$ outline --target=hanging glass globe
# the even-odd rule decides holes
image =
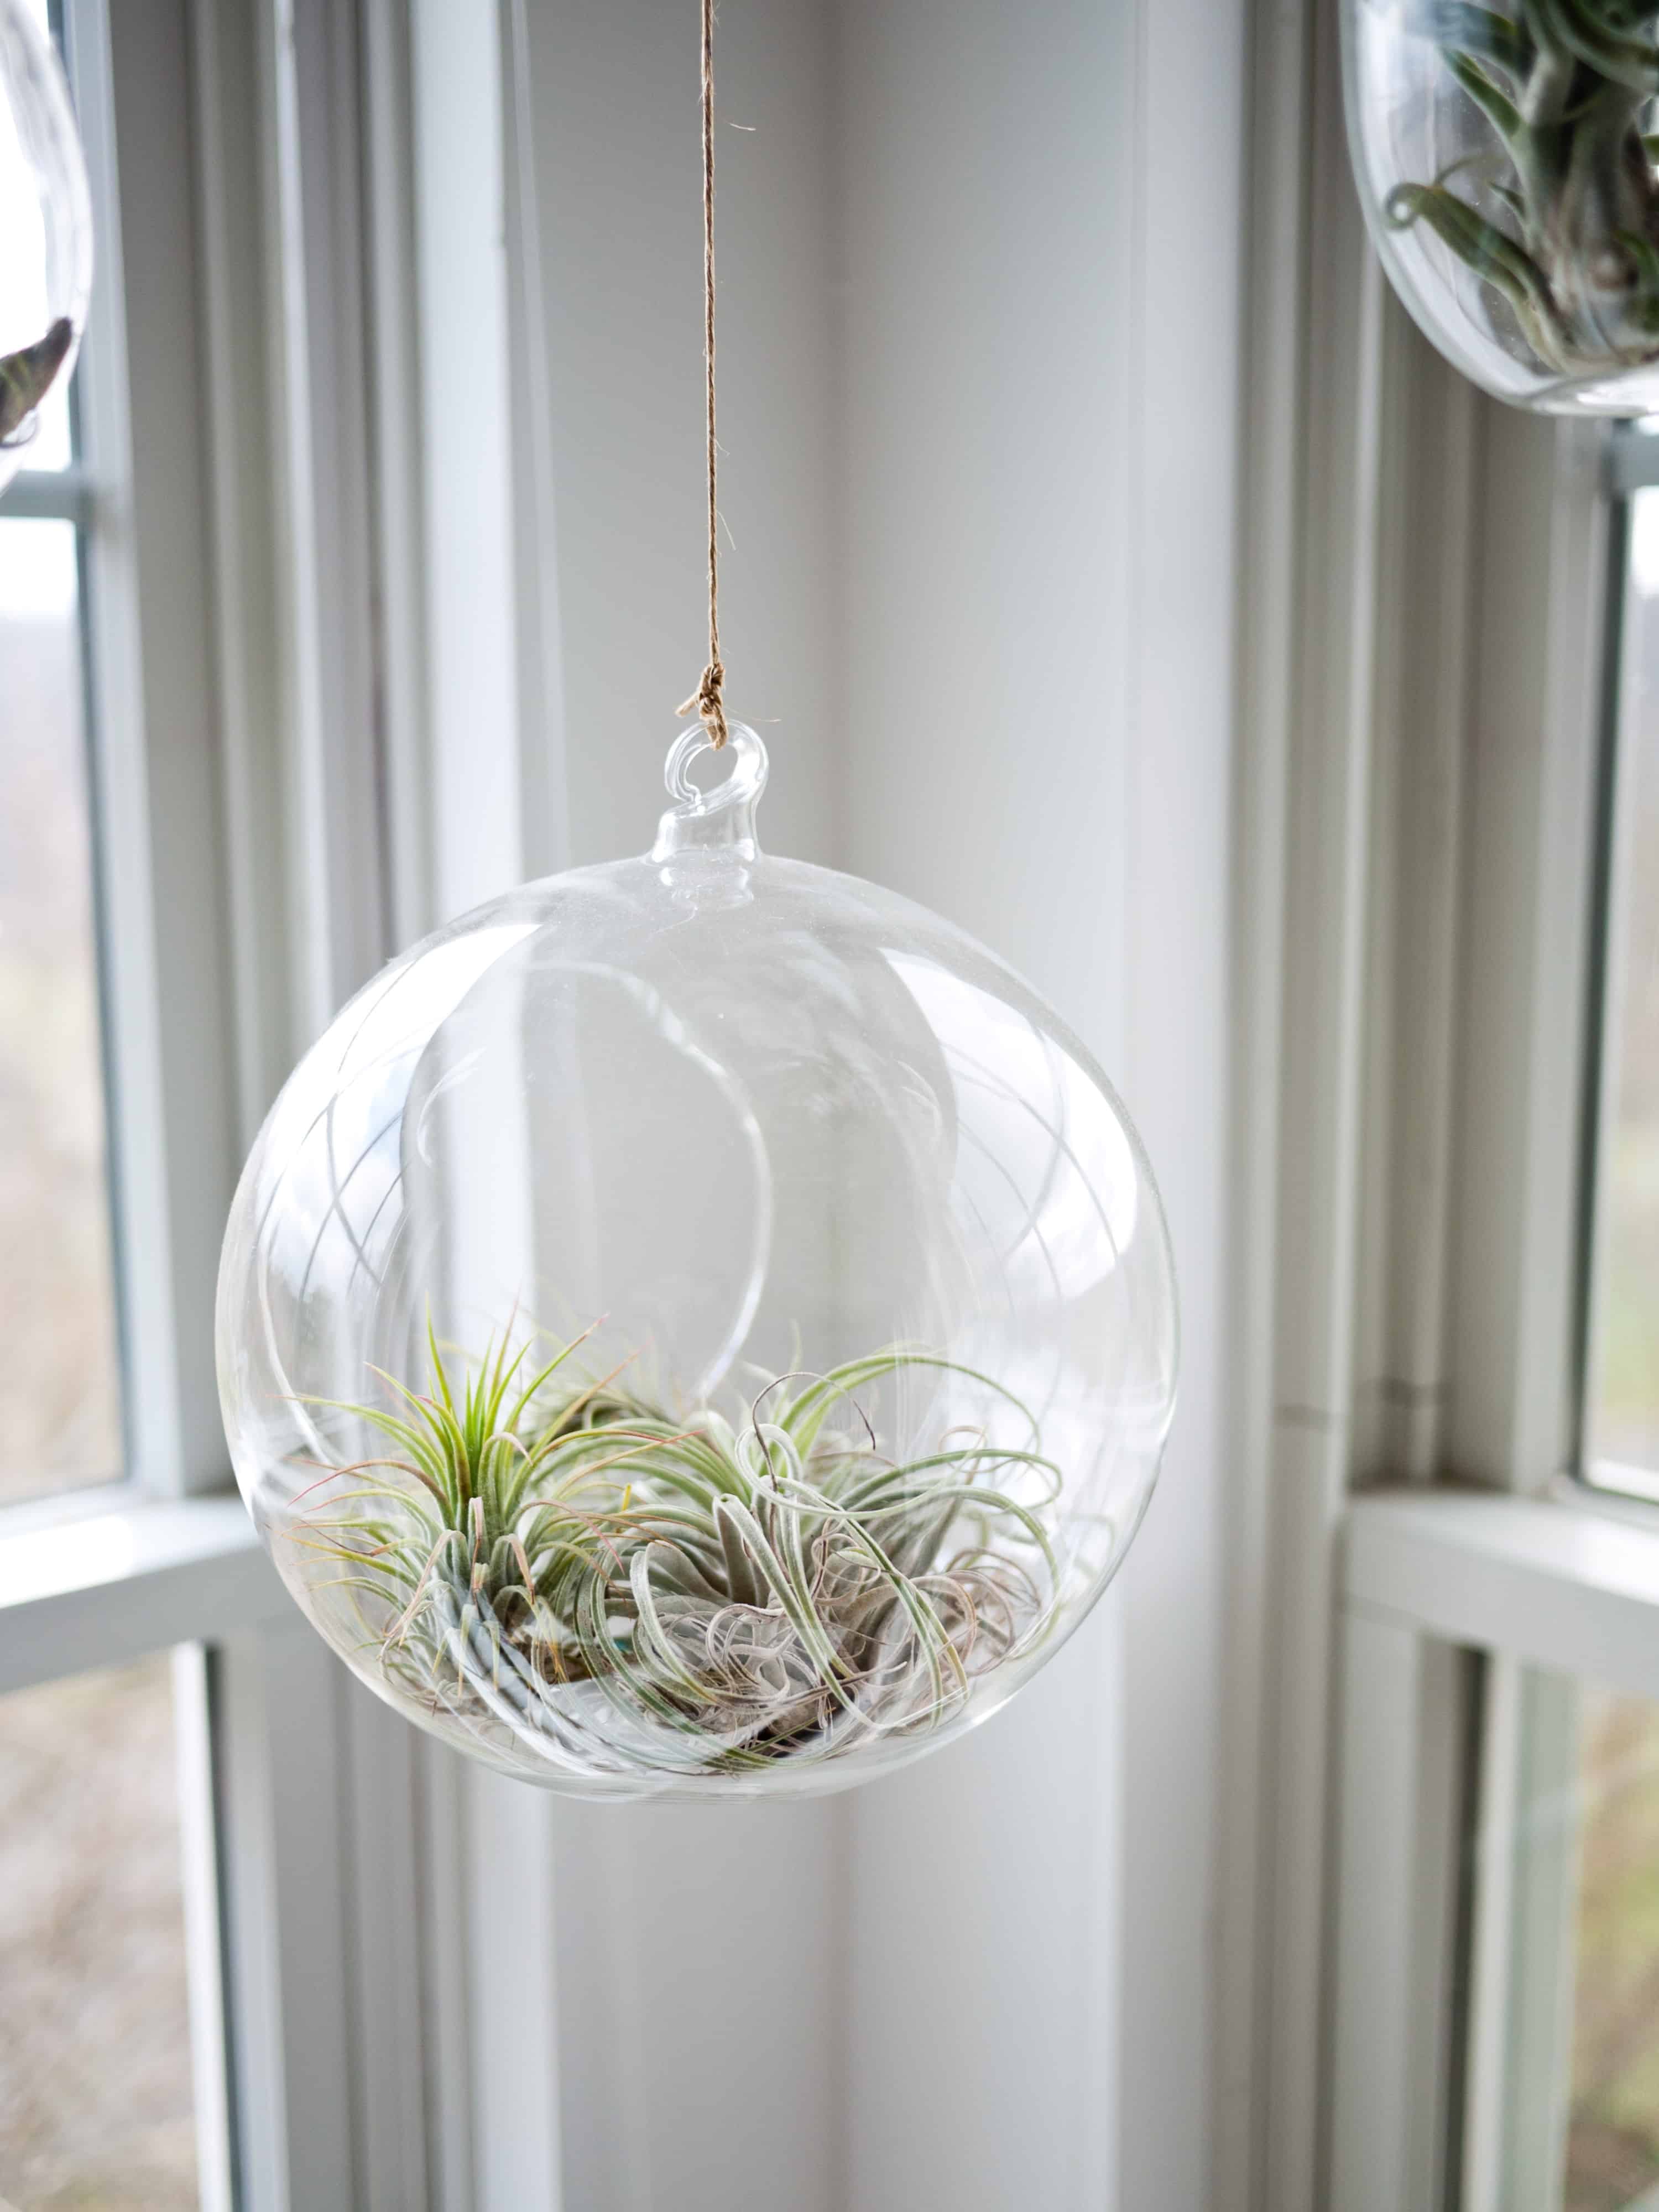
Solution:
[[[40,10],[25,0],[0,0],[0,489],[25,462],[47,393],[67,388],[84,326],[92,276],[92,231],[87,176],[66,85]]]
[[[1659,5],[1573,0],[1530,7],[1522,0],[1342,0],[1349,144],[1367,221],[1389,279],[1425,333],[1445,356],[1485,390],[1506,401],[1548,411],[1639,416],[1659,409],[1659,175],[1650,150],[1659,83]]]
[[[300,1605],[352,1669],[411,1719],[504,1771],[585,1796],[824,1790],[909,1759],[994,1711],[1082,1620],[1121,1560],[1149,1498],[1173,1404],[1177,1323],[1170,1243],[1146,1154],[1112,1089],[1064,1023],[990,953],[933,914],[860,879],[760,853],[754,832],[767,756],[754,732],[733,723],[721,781],[700,793],[687,771],[709,740],[695,726],[669,753],[670,806],[648,855],[550,878],[483,907],[389,965],[338,1017],[286,1085],[246,1164],[224,1242],[216,1318],[220,1389],[238,1478],[262,1535]]]

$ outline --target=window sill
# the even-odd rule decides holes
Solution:
[[[136,1502],[125,1492],[118,1504],[71,1520],[0,1533],[0,1692],[89,1668],[125,1662],[176,1643],[225,1638],[285,1612],[292,1602],[261,1548],[242,1501],[235,1495]]]
[[[1659,1526],[1644,1527],[1630,1512],[1608,1511],[1577,1485],[1571,1492],[1540,1498],[1459,1489],[1376,1491],[1358,1495],[1350,1504],[1345,1526],[1342,1589],[1345,1605],[1443,1640],[1502,1654],[1525,1663],[1584,1677],[1634,1695],[1659,1698]]]

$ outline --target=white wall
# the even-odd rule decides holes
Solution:
[[[565,2206],[881,2212],[897,2206],[1180,2212],[1205,2203],[1217,1662],[1221,1237],[1224,1167],[1242,0],[723,0],[720,82],[720,134],[724,633],[732,706],[766,729],[775,769],[762,830],[771,848],[840,861],[917,894],[992,940],[1056,1000],[1117,1078],[1158,1163],[1177,1249],[1185,1317],[1183,1401],[1162,1489],[1117,1589],[1039,1682],[975,1738],[850,1797],[792,1808],[552,1808]],[[554,1],[531,11],[539,223],[549,348],[568,854],[579,861],[641,848],[659,808],[660,756],[702,660],[695,8],[685,0]]]
[[[569,857],[576,864],[646,848],[664,803],[662,760],[704,661],[702,301],[697,9],[667,0],[563,1],[531,11],[535,144],[549,338]],[[611,1808],[558,1805],[553,1822],[566,2212],[838,2210],[840,1991],[836,1955],[842,1814],[833,1806]],[[836,854],[836,610],[833,594],[829,15],[820,5],[722,0],[719,55],[721,468],[722,640],[732,711],[762,726],[774,759],[761,836],[773,848],[829,860]]]
[[[1054,1000],[1110,1068],[1121,1068],[1125,1030],[1129,439],[1136,22],[1132,9],[1065,0],[1018,10],[992,0],[851,0],[840,11],[842,394],[848,864],[931,903],[992,943]],[[1116,1593],[1043,1677],[975,1738],[849,1800],[851,2205],[864,2212],[939,2203],[971,2212],[1109,2203],[1118,2133],[1115,2005],[1121,1938],[1122,1624]]]

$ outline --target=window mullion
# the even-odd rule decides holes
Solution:
[[[216,726],[210,681],[198,391],[189,338],[197,308],[191,229],[187,66],[181,18],[155,0],[116,9],[78,0],[70,16],[70,47],[94,200],[100,261],[79,390],[84,470],[97,492],[85,541],[93,778],[103,902],[109,1052],[117,1115],[112,1134],[131,1471],[145,1487],[164,1492],[222,1487],[228,1474],[213,1368],[212,1305],[218,1243],[235,1170],[229,1086]],[[146,312],[128,318],[123,303],[136,296]]]

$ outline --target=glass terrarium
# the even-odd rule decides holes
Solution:
[[[25,461],[47,394],[67,387],[84,326],[92,275],[92,233],[87,177],[66,86],[45,26],[46,9],[25,0],[0,0],[0,489]]]
[[[412,1719],[517,1776],[588,1796],[822,1790],[908,1759],[990,1714],[1060,1644],[1117,1567],[1148,1500],[1173,1405],[1177,1324],[1170,1244],[1146,1154],[1102,1072],[1058,1017],[998,959],[937,915],[864,881],[759,852],[754,828],[767,757],[754,732],[735,723],[711,789],[690,780],[704,732],[684,734],[668,756],[669,807],[650,854],[544,879],[477,909],[392,963],[347,1006],[288,1082],[247,1162],[226,1237],[217,1310],[220,1386],[238,1477],[262,1534],[301,1606],[359,1675]]]
[[[1506,401],[1550,411],[1641,416],[1659,408],[1659,173],[1655,164],[1655,95],[1659,94],[1659,8],[1633,0],[1342,0],[1346,88],[1350,146],[1366,219],[1391,282],[1431,343],[1478,385]]]

